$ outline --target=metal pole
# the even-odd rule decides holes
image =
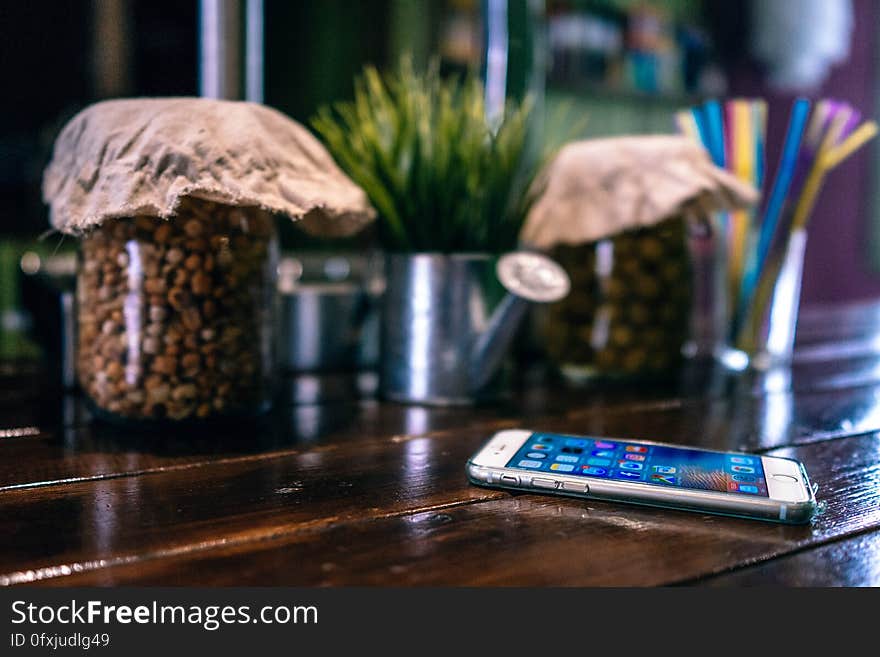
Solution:
[[[240,51],[240,0],[200,0],[199,28],[200,32],[199,84],[201,97],[228,99],[236,99],[240,97],[240,78],[239,73]]]
[[[263,104],[264,98],[264,0],[246,0],[246,31],[245,54],[245,100]]]
[[[503,118],[506,99],[508,58],[509,51],[508,16],[508,5],[507,0],[487,0],[485,18],[486,47],[485,64],[485,103],[488,123],[493,127]]]
[[[132,4],[130,0],[104,0],[92,2],[94,29],[92,48],[92,71],[94,93],[97,98],[107,98],[125,96],[131,94],[132,66]]]

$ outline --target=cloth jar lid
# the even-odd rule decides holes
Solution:
[[[603,239],[631,229],[650,226],[688,211],[706,212],[746,208],[757,202],[759,195],[753,187],[713,164],[703,147],[683,136],[651,135],[587,140],[569,143],[562,148],[537,180],[544,189],[528,215],[520,235],[522,242],[543,250],[561,244],[577,245]]]
[[[353,235],[376,216],[364,192],[341,171],[328,152],[306,128],[276,110],[254,103],[198,98],[116,99],[91,105],[69,121],[56,140],[52,159],[43,176],[43,198],[50,206],[51,225],[63,233],[76,234],[114,218],[144,215],[165,218],[173,216],[182,197],[189,196],[235,206],[255,206],[299,220],[307,232],[326,237]]]

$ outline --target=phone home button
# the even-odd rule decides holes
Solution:
[[[776,473],[773,476],[774,479],[783,483],[787,483],[789,484],[799,482],[798,478],[787,474]]]

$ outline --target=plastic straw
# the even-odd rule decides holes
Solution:
[[[698,107],[693,107],[690,111],[693,122],[697,127],[700,141],[711,154],[711,147],[710,143],[709,132],[706,121],[700,108]]]
[[[820,157],[809,179],[799,200],[792,225],[792,231],[804,227],[815,205],[816,199],[823,183],[826,173],[837,166],[877,134],[878,128],[875,122],[871,121],[866,123],[853,133],[842,143],[825,151]]]
[[[835,167],[875,136],[878,134],[878,126],[876,122],[872,121],[868,121],[851,134],[845,141],[832,149],[823,157],[823,168],[829,170]]]
[[[686,136],[698,143],[702,143],[698,126],[690,112],[682,110],[676,113],[675,120],[679,131]]]
[[[721,168],[725,168],[725,161],[724,136],[722,112],[720,103],[715,100],[709,100],[704,105],[709,149],[715,164]]]
[[[808,215],[814,204],[816,196],[821,185],[824,170],[821,164],[823,158],[838,142],[846,124],[849,120],[851,112],[844,109],[836,114],[820,145],[818,153],[805,183],[803,190],[799,193],[792,222],[792,228],[805,225]]]
[[[776,229],[787,192],[790,186],[799,149],[810,107],[809,99],[798,98],[793,105],[779,166],[772,188],[762,223],[758,244],[755,277],[758,272],[769,248],[771,239]],[[748,282],[753,285],[753,280]]]
[[[754,156],[754,169],[752,182],[757,190],[763,191],[766,173],[766,157],[767,105],[766,101],[759,99],[751,100],[750,109],[752,116],[752,121]],[[756,253],[761,224],[761,216],[757,206],[747,214],[748,226],[742,249],[741,261],[742,267],[737,273],[738,278],[732,278],[731,304],[733,308],[738,310],[743,300],[739,296],[745,294],[743,274],[747,267],[751,269],[755,267]],[[735,324],[737,319],[736,314],[732,312],[732,318]]]
[[[780,161],[760,228],[756,247],[743,277],[737,312],[734,316],[734,335],[740,323],[745,320],[745,315],[756,289],[757,283],[778,224],[783,205],[791,183],[806,122],[809,114],[810,102],[803,98],[798,98],[793,104]]]
[[[752,122],[752,112],[748,101],[739,100],[734,102],[735,130],[733,134],[734,153],[732,170],[743,180],[753,183],[755,166],[754,157],[755,153],[753,145],[754,133]]]
[[[754,160],[755,150],[753,145],[754,133],[751,108],[747,100],[734,100],[728,104],[731,110],[729,114],[733,118],[728,130],[732,147],[730,150],[729,167],[736,176],[745,182],[754,183]],[[744,258],[750,222],[750,212],[746,210],[739,210],[732,213],[730,255],[730,284],[732,297],[739,293]]]
[[[767,105],[765,101],[761,100],[754,100],[752,104],[754,136],[755,152],[755,177],[754,182],[757,189],[760,190],[763,188],[766,164],[765,159],[766,132],[767,126]]]
[[[851,113],[850,118],[845,125],[840,139],[843,140],[847,138],[859,124],[861,120],[861,113],[857,110],[851,107],[850,106]]]
[[[822,99],[816,103],[803,141],[805,145],[813,150],[817,149],[831,117],[834,103],[826,99]]]
[[[802,140],[792,181],[787,196],[786,205],[794,205],[802,190],[812,169],[815,165],[817,153],[832,123],[841,111],[848,110],[848,106],[838,102],[826,99],[822,99],[816,103]],[[788,214],[784,218],[790,219],[792,215]],[[779,226],[777,230],[783,230]]]

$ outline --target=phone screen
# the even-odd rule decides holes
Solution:
[[[508,468],[523,470],[646,483],[658,486],[705,490],[764,496],[768,495],[761,458],[757,456],[696,450],[684,448],[628,442],[601,438],[587,438],[534,432],[507,464]]]

